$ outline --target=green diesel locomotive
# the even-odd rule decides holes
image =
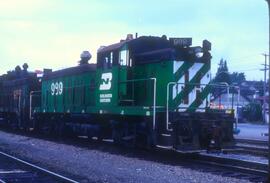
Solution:
[[[155,146],[169,148],[182,151],[195,151],[212,147],[221,148],[222,144],[233,142],[233,126],[234,118],[233,111],[210,109],[210,93],[212,88],[210,71],[211,65],[211,43],[204,39],[202,47],[198,46],[192,47],[192,38],[174,38],[146,36],[133,38],[130,34],[126,40],[122,40],[118,43],[103,47],[98,50],[96,64],[89,64],[88,60],[92,57],[88,52],[83,52],[79,66],[52,72],[45,72],[42,78],[41,91],[32,91],[30,95],[30,117],[31,125],[27,125],[35,130],[58,134],[81,135],[91,138],[95,137],[100,140],[105,139],[112,139],[117,144],[123,144],[135,146],[151,147]]]

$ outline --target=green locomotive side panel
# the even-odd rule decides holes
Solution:
[[[42,111],[44,112],[67,113],[71,112],[78,113],[85,112],[87,106],[95,106],[95,100],[93,96],[95,96],[95,85],[96,87],[95,78],[95,72],[86,72],[86,73],[75,75],[59,77],[48,80],[43,81],[42,86]]]
[[[132,40],[129,40],[108,46],[99,50],[97,58],[97,64],[92,69],[88,68],[89,64],[76,67],[79,73],[75,74],[68,73],[64,76],[51,78],[43,81],[42,88],[42,109],[44,112],[71,113],[100,113],[130,115],[152,115],[154,111],[152,106],[156,105],[156,112],[165,112],[167,108],[167,95],[168,101],[169,111],[180,111],[179,109],[183,109],[182,111],[196,111],[200,108],[206,108],[211,87],[206,86],[210,80],[210,54],[205,54],[200,58],[195,55],[195,51],[200,47],[179,47],[179,45],[171,45],[171,42],[164,38],[149,37],[143,37]],[[84,72],[81,68],[91,69]],[[154,96],[156,96],[154,105]]]
[[[135,66],[133,71],[134,73],[134,78],[137,79],[152,78],[156,78],[156,105],[159,106],[165,107],[166,103],[166,92],[167,83],[168,83],[173,80],[172,68],[173,61],[163,61],[163,62],[148,64],[141,65]],[[138,83],[135,88],[136,92],[135,93],[135,99],[137,100],[138,104],[138,105],[145,106],[153,106],[154,84],[153,80],[147,80],[149,81]]]
[[[166,87],[168,82],[172,81],[173,77],[172,71],[173,67],[173,61],[166,61],[159,63],[138,65],[133,67],[121,66],[116,66],[109,69],[97,69],[96,74],[97,83],[96,92],[96,107],[89,107],[86,112],[93,113],[104,113],[132,115],[152,115],[152,111],[154,96],[154,82],[153,78],[156,78],[156,105],[160,109],[157,111],[165,110],[166,100]]]
[[[114,107],[118,105],[118,67],[111,67],[113,68],[102,70],[104,69],[97,69],[96,73],[97,87],[95,88],[96,90],[96,98],[95,96],[97,107],[100,107],[102,110],[102,106],[103,107],[109,106]]]

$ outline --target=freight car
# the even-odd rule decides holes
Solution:
[[[13,128],[28,129],[30,123],[29,112],[30,103],[29,99],[31,91],[39,90],[41,85],[35,73],[27,71],[28,65],[25,63],[22,70],[20,66],[17,66],[14,71],[10,71],[6,74],[2,75],[0,78],[0,123],[3,125],[8,126]]]
[[[65,134],[84,135],[90,138],[95,137],[100,140],[110,138],[117,144],[148,147],[159,146],[185,151],[195,151],[215,146],[220,148],[222,143],[233,142],[233,110],[229,113],[225,110],[214,110],[210,108],[210,93],[212,88],[210,72],[211,60],[211,43],[204,39],[202,47],[198,46],[192,47],[192,38],[174,38],[146,36],[133,38],[130,34],[126,40],[122,40],[118,43],[103,47],[98,50],[96,64],[87,64],[91,56],[88,51],[82,53],[79,66],[56,71],[44,73],[41,84],[41,90],[29,92],[29,126],[37,131],[61,135]]]

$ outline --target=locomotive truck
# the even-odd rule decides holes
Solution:
[[[211,66],[211,42],[204,40],[202,46],[192,46],[192,38],[175,38],[144,36],[133,38],[130,34],[127,39],[108,46],[103,46],[98,49],[96,64],[89,64],[90,54],[85,51],[81,55],[80,65],[52,72],[48,69],[41,78],[33,77],[32,82],[23,84],[16,76],[12,81],[2,76],[0,87],[1,98],[0,109],[3,123],[16,123],[22,128],[52,134],[62,135],[67,134],[88,136],[90,138],[95,137],[99,140],[106,139],[112,139],[116,144],[149,147],[163,147],[183,151],[195,151],[212,147],[220,147],[224,144],[233,142],[233,131],[234,115],[232,111],[210,108],[210,95],[212,87],[210,70]],[[12,110],[6,110],[9,103],[13,103]],[[5,94],[10,94],[14,97],[5,98]],[[6,88],[11,82],[13,87]],[[18,102],[16,97],[25,102]],[[12,119],[8,114],[14,113]],[[18,89],[25,92],[17,92]]]

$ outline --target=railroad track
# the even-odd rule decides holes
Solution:
[[[111,141],[105,141],[101,142],[95,141],[90,142],[89,139],[81,138],[76,139],[72,138],[60,142],[63,143],[68,143],[66,144],[82,147],[86,147],[93,146],[90,148],[101,149],[104,151],[111,152],[117,154],[134,157],[142,159],[149,161],[161,162],[175,165],[176,166],[184,166],[193,169],[197,169],[203,172],[209,172],[214,174],[218,174],[223,176],[239,178],[248,180],[252,182],[265,182],[268,173],[267,171],[268,165],[266,164],[238,159],[227,157],[222,157],[214,153],[204,153],[198,154],[196,153],[192,154],[180,152],[171,151],[170,149],[154,149],[152,153],[152,151],[148,151],[137,149],[132,149],[121,147],[114,146]],[[39,138],[43,139],[44,138],[39,136],[33,138]],[[33,137],[31,134],[27,136]]]
[[[172,160],[180,165],[184,163],[186,167],[189,167],[193,169],[199,169],[199,171],[225,176],[230,177],[247,180],[258,183],[261,182],[266,182],[268,175],[268,165],[266,164],[252,161],[248,161],[229,157],[225,157],[221,155],[222,153],[219,154],[202,152],[203,153],[197,153],[189,154],[180,152],[176,152],[172,153],[165,149],[160,153],[159,151],[159,156],[164,157],[174,157]]]
[[[262,140],[246,139],[242,138],[244,139],[238,139],[237,137],[236,142],[238,143],[242,143],[254,145],[264,146],[268,146],[269,142],[268,144],[268,141]]]
[[[255,140],[249,139],[236,139],[236,144],[234,150],[236,152],[242,153],[255,155],[257,156],[268,157],[269,153],[268,152],[269,148],[268,147],[268,141]]]
[[[211,166],[223,169],[223,172],[219,172],[223,175],[228,175],[234,177],[246,179],[250,180],[252,182],[266,182],[266,178],[268,177],[268,163],[267,161],[269,153],[268,148],[268,141],[264,141],[248,139],[236,139],[236,145],[232,149],[228,149],[218,153],[217,152],[211,153],[202,153],[193,155],[193,160],[198,163],[211,165]],[[213,171],[219,171],[214,169],[213,167]],[[208,170],[212,172],[212,169]]]
[[[35,183],[79,183],[76,181],[56,173],[40,167],[31,163],[25,161],[1,151],[0,152],[0,183],[9,183],[13,182],[20,183],[24,183],[28,182]]]
[[[203,164],[210,165],[211,167],[212,168],[208,171],[210,172],[212,171],[224,175],[248,180],[252,182],[265,182],[267,178],[268,174],[268,165],[266,164],[257,162],[249,161],[238,159],[227,157],[223,157],[218,155],[212,154],[206,154],[202,153],[204,154],[199,154],[195,155],[193,160],[196,162]]]

